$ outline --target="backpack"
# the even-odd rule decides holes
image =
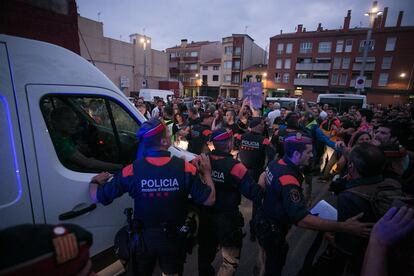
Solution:
[[[377,222],[392,206],[399,207],[406,205],[411,208],[414,208],[414,197],[408,195],[403,192],[402,193],[401,184],[395,180],[388,178],[376,185],[362,185],[346,190],[349,192],[369,201]],[[391,253],[389,255],[391,265],[390,267],[395,274],[393,275],[414,275],[414,235],[411,235],[393,247]]]
[[[380,183],[376,185],[363,185],[354,187],[346,190],[366,200],[370,203],[372,210],[377,221],[393,206],[400,207],[403,205],[414,206],[414,198],[402,192],[402,188],[400,183],[393,179],[387,178]]]

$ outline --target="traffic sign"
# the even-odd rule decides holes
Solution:
[[[365,87],[365,83],[366,77],[358,76],[356,79],[355,84],[355,88],[358,89],[363,89]]]

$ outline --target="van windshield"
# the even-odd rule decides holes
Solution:
[[[348,110],[351,106],[355,106],[359,108],[362,108],[363,104],[363,99],[342,98],[341,98],[320,98],[319,105],[328,104],[336,108],[338,112],[347,112]]]

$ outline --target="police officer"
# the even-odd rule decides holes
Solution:
[[[249,127],[248,132],[242,135],[235,135],[236,139],[240,140],[240,144],[239,155],[240,160],[246,167],[253,178],[257,182],[261,173],[263,172],[265,164],[266,157],[272,158],[272,149],[269,140],[263,136],[264,127],[264,123],[261,117],[253,117],[249,123]]]
[[[209,111],[200,113],[201,123],[191,126],[191,130],[186,137],[189,143],[188,146],[188,151],[198,155],[202,153],[206,153],[209,152],[207,145],[207,143],[210,139],[211,133],[211,126],[214,119],[212,112]]]
[[[239,263],[243,237],[242,228],[244,224],[243,217],[238,208],[241,201],[241,194],[254,201],[261,200],[261,189],[248,173],[246,167],[241,163],[233,158],[230,152],[233,146],[233,138],[232,132],[225,129],[218,129],[213,131],[212,138],[213,144],[215,149],[211,152],[210,157],[212,172],[212,176],[216,189],[216,201],[213,206],[201,208],[200,213],[199,247],[198,254],[198,263],[199,275],[215,275],[214,269],[211,265],[215,257],[219,244],[220,246],[223,260],[217,275],[234,275]]]
[[[261,117],[253,117],[249,123],[249,127],[248,132],[242,135],[238,135],[234,136],[239,140],[239,158],[241,162],[245,165],[249,173],[253,178],[257,182],[261,173],[264,171],[265,161],[266,163],[266,157],[270,160],[274,159],[274,154],[273,147],[271,147],[269,140],[262,135],[264,130],[264,123]],[[250,220],[250,238],[253,242],[255,239],[254,228]],[[253,205],[252,212],[252,217],[254,217],[256,209],[256,205]]]
[[[206,184],[202,183],[195,167],[181,159],[171,156],[167,150],[170,145],[170,141],[168,128],[157,119],[152,119],[142,124],[137,134],[141,147],[146,148],[141,152],[142,158],[138,157],[135,161],[118,172],[109,180],[112,175],[108,173],[101,173],[92,178],[90,185],[90,196],[94,201],[107,205],[127,191],[134,200],[134,224],[138,233],[134,247],[136,251],[136,275],[151,275],[157,260],[164,275],[176,275],[181,272],[185,258],[184,238],[178,233],[186,218],[188,196],[191,195],[192,200],[199,204],[212,205],[215,200],[215,189],[211,176],[211,169],[208,157],[202,155],[199,160],[199,170]]]
[[[346,232],[357,235],[368,236],[370,231],[371,224],[358,222],[357,219],[363,215],[361,214],[344,222],[321,219],[320,217],[312,215],[306,209],[301,184],[303,180],[301,168],[308,165],[312,156],[312,140],[298,132],[285,137],[284,142],[284,155],[282,159],[271,161],[262,175],[259,182],[265,187],[265,192],[262,206],[258,211],[255,219],[256,231],[257,236],[260,246],[264,253],[264,275],[280,275],[285,262],[288,247],[285,238],[290,226],[294,224],[300,227],[322,231],[337,232]]]
[[[300,129],[299,121],[300,117],[298,113],[294,112],[290,112],[285,118],[285,122],[287,123],[283,125],[279,125],[279,129],[278,130],[274,132],[274,134],[272,138],[272,144],[276,150],[280,159],[283,156],[284,152],[283,141],[284,137],[289,134],[298,132]]]

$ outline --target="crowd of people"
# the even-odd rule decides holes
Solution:
[[[223,237],[223,229],[233,229],[233,233],[239,233],[243,224],[236,223],[239,214],[240,194],[253,201],[252,216],[250,223],[250,239],[259,243],[265,256],[256,272],[265,275],[281,275],[288,247],[284,238],[292,224],[325,232],[339,232],[334,235],[325,235],[330,242],[327,250],[309,271],[317,275],[359,275],[362,269],[365,251],[369,240],[361,224],[357,230],[320,219],[311,215],[307,209],[313,205],[312,190],[313,178],[329,186],[329,190],[337,195],[338,222],[355,222],[356,218],[363,223],[376,223],[398,198],[412,207],[414,192],[414,106],[409,104],[396,107],[372,105],[367,108],[352,106],[338,114],[335,105],[309,105],[301,98],[296,106],[282,106],[277,102],[264,102],[262,108],[256,110],[248,99],[233,102],[219,97],[216,102],[206,103],[196,100],[188,107],[181,98],[175,98],[167,105],[159,99],[151,114],[171,127],[171,142],[197,155],[204,153],[210,156],[213,169],[213,180],[219,202],[200,213],[200,232],[209,229],[210,236],[199,235],[199,275],[214,275],[214,270],[211,266],[217,248],[222,248],[223,262],[218,275],[231,275],[236,269],[240,257],[241,239],[230,242]],[[258,183],[261,189],[254,190],[260,194],[253,193],[237,182],[249,176],[247,183]],[[402,271],[413,271],[413,260],[407,260]],[[235,221],[232,226],[223,223],[222,215],[229,221]],[[234,176],[232,166],[237,163],[239,168]],[[383,206],[375,206],[379,200],[388,202]],[[137,99],[138,109],[146,103]],[[326,264],[327,254],[331,261]],[[151,106],[146,106],[144,110],[150,110]],[[234,195],[238,200],[232,201]]]
[[[367,108],[352,106],[338,113],[334,105],[311,105],[300,99],[297,106],[282,106],[277,102],[264,102],[261,108],[254,108],[249,98],[241,101],[219,98],[214,102],[202,102],[196,99],[186,104],[182,98],[176,97],[166,104],[161,98],[149,103],[138,97],[134,102],[137,109],[148,120],[141,125],[137,134],[139,144],[136,161],[113,174],[103,171],[90,181],[90,197],[95,203],[116,204],[113,200],[127,193],[134,199],[133,221],[127,235],[128,269],[131,275],[151,275],[157,262],[164,275],[182,275],[187,253],[192,250],[195,238],[198,244],[198,275],[235,275],[241,258],[244,219],[239,207],[243,196],[252,202],[252,218],[249,225],[251,241],[259,243],[260,251],[256,266],[251,270],[251,275],[281,275],[289,248],[286,237],[292,225],[319,231],[329,245],[323,253],[306,264],[297,275],[414,275],[414,105],[409,104],[396,107],[371,106]],[[311,190],[316,179],[336,195],[334,204],[337,210],[337,219],[325,219],[308,211],[316,202]],[[190,163],[169,154],[168,150],[172,144],[196,155]],[[216,272],[212,264],[219,250],[223,259]]]

